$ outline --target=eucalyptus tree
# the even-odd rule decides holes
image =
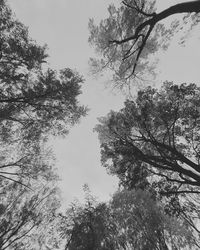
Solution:
[[[60,237],[66,242],[65,247],[66,250],[73,250],[77,249],[82,250],[122,250],[129,250],[133,249],[144,250],[150,249],[155,250],[184,249],[199,249],[199,237],[195,237],[195,231],[186,220],[185,221],[182,217],[170,216],[166,214],[162,203],[156,201],[150,192],[144,191],[140,189],[136,190],[127,190],[123,189],[116,192],[109,201],[108,203],[95,202],[93,199],[82,204],[75,203],[67,210],[65,214],[60,215],[60,226],[58,230],[60,233]]]
[[[43,150],[43,146],[50,136],[62,135],[66,135],[71,127],[79,121],[80,117],[85,115],[87,109],[78,103],[78,97],[81,93],[81,85],[84,80],[77,72],[68,68],[63,69],[58,72],[47,68],[46,64],[47,60],[47,47],[38,45],[34,40],[29,37],[28,28],[15,18],[5,0],[0,1],[0,105],[0,167],[1,171],[0,175],[11,179],[12,176],[17,174],[15,168],[23,170],[23,177],[27,170],[34,169],[31,167],[25,167],[33,163],[35,167],[34,160],[38,163],[39,155]],[[45,168],[41,164],[37,164],[38,175],[41,173],[38,167]],[[11,167],[15,170],[9,174]],[[31,158],[35,158],[32,162]]]
[[[160,90],[150,87],[138,92],[137,97],[135,101],[127,100],[124,107],[118,112],[111,111],[107,116],[99,119],[99,125],[97,125],[95,130],[99,133],[99,137],[101,144],[102,163],[112,174],[116,174],[125,185],[133,188],[139,185],[140,189],[150,181],[149,176],[157,176],[154,181],[164,179],[169,183],[174,184],[176,188],[167,192],[176,194],[187,193],[199,193],[200,181],[200,172],[199,168],[200,154],[199,140],[200,104],[199,100],[200,92],[200,88],[193,84],[188,84],[176,85],[171,82],[165,82]]]
[[[153,54],[161,48],[167,48],[173,35],[177,33],[177,31],[183,28],[187,22],[190,27],[188,31],[199,23],[200,2],[198,0],[194,1],[185,1],[171,6],[159,12],[156,11],[156,0],[123,0],[114,4],[110,4],[108,8],[108,17],[102,20],[99,24],[95,24],[93,19],[90,20],[89,25],[90,34],[89,41],[95,49],[97,53],[96,58],[91,59],[91,65],[94,72],[98,72],[99,70],[112,69],[114,83],[121,87],[126,82],[132,83],[141,78],[148,73],[154,73],[155,63],[152,63],[151,56]],[[174,16],[170,28],[166,28],[163,22],[170,16]],[[182,14],[180,19],[178,14]]]

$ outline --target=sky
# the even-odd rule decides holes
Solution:
[[[94,18],[97,22],[107,16],[107,8],[111,0],[8,0],[8,2],[20,21],[29,27],[30,36],[40,44],[48,44],[49,66],[55,69],[60,69],[68,67],[76,70],[84,76],[85,81],[82,88],[83,93],[80,97],[80,103],[88,106],[90,110],[87,116],[82,119],[80,123],[72,128],[68,136],[64,139],[58,138],[52,142],[56,158],[56,165],[59,174],[62,180],[59,184],[62,191],[63,203],[67,205],[75,198],[82,199],[83,195],[82,188],[85,183],[89,185],[91,192],[101,200],[108,200],[113,192],[117,189],[117,179],[107,174],[105,169],[100,165],[100,149],[97,134],[92,130],[98,122],[97,118],[105,115],[111,110],[119,110],[123,105],[124,99],[123,95],[105,86],[105,79],[96,79],[90,76],[88,62],[89,58],[95,55],[93,50],[88,43],[89,32],[88,29],[88,22],[89,18]],[[198,84],[200,81],[200,72],[199,68],[200,56],[200,32],[197,26],[184,46],[180,46],[177,39],[174,39],[167,51],[161,53],[157,55],[159,59],[158,70],[159,74],[156,79],[156,85],[166,80],[172,80],[177,83],[188,82],[194,82]],[[157,2],[159,11],[175,3],[182,2],[177,0],[158,0]]]

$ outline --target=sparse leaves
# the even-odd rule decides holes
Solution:
[[[161,21],[170,16],[180,13],[185,13],[190,18],[185,18],[185,21],[189,19],[191,23],[190,27],[198,23],[198,14],[200,10],[200,5],[199,1],[192,1],[180,3],[170,7],[158,13],[156,12],[155,1],[137,0],[127,0],[121,1],[121,5],[118,8],[111,4],[108,8],[109,16],[97,25],[95,25],[93,20],[90,20],[89,25],[90,34],[89,41],[96,50],[97,54],[97,58],[93,60],[92,67],[112,70],[114,83],[121,87],[126,83],[134,83],[138,80],[143,79],[144,74],[146,79],[151,76],[154,71],[155,63],[152,59],[152,55],[161,48],[165,48],[166,49],[172,36],[181,28],[180,23],[175,20],[170,28],[167,30]]]

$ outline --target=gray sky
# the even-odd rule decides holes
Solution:
[[[80,99],[82,104],[86,105],[90,108],[90,112],[86,118],[82,119],[81,123],[72,128],[69,135],[64,139],[54,139],[54,146],[57,159],[57,167],[62,179],[60,185],[62,189],[64,202],[67,204],[72,201],[74,197],[82,198],[82,188],[83,184],[88,183],[92,192],[102,200],[107,200],[117,187],[117,180],[107,174],[104,168],[100,166],[100,151],[97,136],[92,130],[97,122],[97,117],[106,115],[110,109],[118,110],[123,104],[123,97],[119,94],[113,94],[103,83],[103,79],[93,79],[88,76],[88,58],[94,55],[93,49],[88,44],[88,19],[93,16],[97,21],[106,16],[109,0],[8,0],[11,6],[19,20],[29,27],[31,37],[41,44],[47,43],[48,48],[50,67],[58,69],[68,67],[76,70],[84,75],[85,81],[83,88],[83,93]],[[200,43],[200,33],[197,28],[188,39],[185,47],[179,46],[177,40],[175,39],[169,49],[158,56],[160,60],[158,68],[160,72],[157,78],[157,83],[166,80],[172,80],[177,83],[186,82],[192,82],[199,83],[200,75],[199,65],[200,57],[199,41]],[[157,0],[159,10],[172,4],[178,2],[183,2],[176,0]]]

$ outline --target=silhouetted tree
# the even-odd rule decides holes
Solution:
[[[150,249],[154,250],[183,249],[198,249],[198,237],[195,238],[194,231],[187,222],[180,217],[174,217],[166,215],[162,203],[159,203],[153,198],[151,193],[139,189],[137,190],[125,190],[116,192],[107,204],[95,202],[92,200],[83,204],[74,204],[66,211],[65,215],[61,215],[60,229],[59,230],[62,238],[67,239],[66,250],[87,250],[91,249],[100,250],[122,250],[137,249],[146,250]]]
[[[109,209],[105,203],[98,203],[92,196],[92,195],[86,192],[86,197],[85,204],[82,205],[77,203],[72,204],[71,206],[62,217],[60,229],[61,234],[63,238],[68,240],[65,246],[66,250],[94,250],[113,250],[117,249],[117,243],[115,239],[115,226],[112,221]]]
[[[149,87],[139,92],[136,101],[129,100],[125,102],[125,107],[118,112],[111,111],[107,117],[99,119],[100,123],[95,130],[99,133],[99,137],[101,144],[102,164],[112,173],[118,175],[121,181],[125,183],[128,182],[134,187],[142,181],[145,186],[147,175],[157,176],[155,180],[159,181],[162,177],[169,183],[175,184],[175,188],[166,192],[175,194],[184,193],[199,193],[200,180],[199,159],[199,132],[200,110],[199,95],[200,97],[200,88],[193,84],[183,84],[179,86],[169,82],[165,82],[160,90]]]

